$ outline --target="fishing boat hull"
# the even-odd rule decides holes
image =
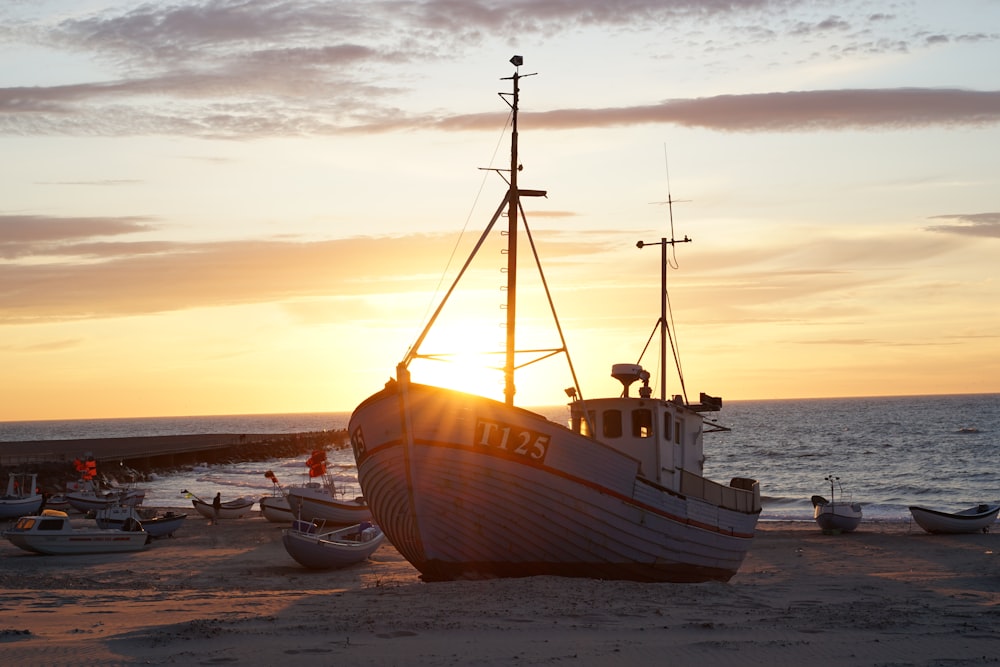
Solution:
[[[315,525],[310,523],[305,530],[293,528],[283,530],[283,543],[286,550],[293,559],[305,568],[321,570],[337,569],[350,566],[368,559],[381,545],[385,539],[384,533],[375,526],[356,525],[325,533],[320,533],[315,529]],[[296,524],[305,524],[299,520]]]
[[[372,519],[371,509],[363,499],[347,500],[339,500],[322,491],[305,487],[291,487],[288,492],[288,501],[293,517],[306,521],[314,521],[323,523],[329,526],[347,526],[356,525]]]
[[[218,519],[236,519],[245,517],[250,513],[255,500],[252,498],[242,498],[222,503],[218,513]],[[204,517],[210,519],[216,518],[215,510],[212,503],[202,501],[198,499],[192,499],[192,503],[195,510]]]
[[[10,473],[6,490],[0,498],[0,520],[18,518],[25,515],[35,514],[40,510],[44,500],[43,496],[37,491],[37,475],[18,474]]]
[[[145,496],[145,490],[134,489],[120,492],[111,492],[105,495],[97,495],[90,493],[65,493],[65,498],[71,508],[82,513],[101,510],[118,505],[137,506],[142,504]]]
[[[97,511],[95,515],[95,520],[98,527],[104,529],[122,529],[126,522],[130,519],[138,521],[146,532],[153,538],[171,537],[183,524],[188,514],[179,514],[169,511],[162,514],[154,512],[137,512],[135,507],[121,506]]]
[[[270,522],[279,523],[289,523],[295,519],[287,498],[283,496],[264,496],[259,499],[258,503],[263,517]]]
[[[428,580],[553,575],[648,581],[694,582],[729,579],[738,571],[752,540],[759,512],[759,490],[753,480],[733,481],[753,488],[724,487],[692,474],[683,475],[680,488],[674,492],[639,475],[639,460],[535,414],[482,397],[422,385],[393,382],[360,405],[352,415],[349,426],[360,482],[376,522],[403,556]]]
[[[936,534],[960,534],[965,533],[988,532],[990,527],[994,524],[1000,511],[1000,504],[981,504],[956,513],[948,513],[918,506],[910,506],[909,509],[913,518],[920,527],[929,533]]]
[[[0,520],[13,519],[23,516],[37,513],[41,508],[44,498],[40,495],[31,495],[33,496],[22,497],[0,498]]]

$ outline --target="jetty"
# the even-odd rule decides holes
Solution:
[[[59,476],[64,467],[67,475],[75,475],[73,460],[93,457],[102,470],[125,467],[144,473],[167,470],[195,464],[262,460],[299,455],[313,450],[345,447],[347,442],[346,429],[325,431],[281,434],[199,434],[87,439],[20,441],[0,442],[0,472],[30,470]]]

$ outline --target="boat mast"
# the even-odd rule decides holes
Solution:
[[[519,202],[518,179],[518,122],[519,100],[519,66],[523,64],[523,57],[516,55],[509,60],[515,67],[515,72],[512,77],[512,91],[509,103],[512,109],[512,123],[510,173],[507,207],[508,226],[507,235],[507,267],[506,332],[504,378],[504,389],[505,403],[512,406],[516,389],[514,382],[515,356],[516,293],[517,281],[517,237]]]
[[[667,314],[667,294],[668,246],[673,246],[679,243],[687,243],[692,241],[686,234],[683,239],[679,239],[662,237],[659,242],[649,243],[641,241],[637,241],[637,248],[641,249],[645,246],[656,245],[661,246],[661,284],[660,317],[658,323],[660,338],[660,399],[665,401],[667,397],[666,391],[667,359],[668,342],[670,343],[669,348],[673,350],[684,400],[687,404],[687,398],[683,375],[680,371],[679,361],[672,340],[668,341],[669,333]],[[673,233],[672,198],[669,192],[667,201],[670,219],[671,233]]]
[[[434,358],[445,356],[419,353],[419,349],[458,284],[496,225],[503,217],[505,209],[508,221],[507,240],[506,292],[506,326],[505,361],[502,369],[505,377],[505,403],[512,406],[515,392],[514,375],[517,368],[515,340],[518,235],[518,216],[522,218],[529,247],[534,256],[540,276],[559,335],[561,347],[552,349],[530,350],[521,351],[543,354],[536,361],[560,352],[565,353],[569,357],[565,342],[531,235],[520,201],[521,197],[543,197],[548,194],[545,190],[520,189],[518,185],[518,175],[521,168],[518,157],[519,79],[535,74],[520,74],[518,69],[523,63],[523,57],[515,55],[509,60],[516,68],[513,76],[501,78],[513,81],[512,92],[502,92],[498,95],[512,108],[512,130],[510,172],[509,177],[503,174],[505,169],[490,169],[501,174],[508,186],[507,193],[500,203],[464,265],[422,331],[397,367],[397,379],[401,382],[408,381],[409,376],[408,365],[416,358]],[[576,394],[580,395],[578,383],[570,360],[569,363]]]

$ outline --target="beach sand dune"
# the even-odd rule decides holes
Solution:
[[[851,535],[822,535],[813,523],[763,523],[745,564],[731,583],[650,584],[550,577],[426,584],[389,544],[381,547],[371,561],[340,571],[315,572],[302,569],[285,553],[280,540],[281,527],[257,517],[210,525],[192,512],[177,537],[157,540],[144,552],[118,555],[32,556],[3,541],[0,549],[0,657],[9,665],[172,664],[200,665],[300,663],[306,665],[610,665],[971,665],[1000,663],[1000,535],[930,536],[904,523],[867,524]]]

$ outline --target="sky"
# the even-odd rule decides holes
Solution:
[[[508,108],[497,93],[509,91],[513,54],[522,57],[519,185],[548,192],[524,205],[584,397],[619,393],[610,366],[638,362],[657,373],[658,350],[642,351],[659,314],[659,249],[635,245],[671,236],[671,197],[674,235],[693,240],[676,246],[669,278],[671,313],[687,394],[703,391],[730,400],[1000,392],[1000,87],[1000,1],[632,0],[197,1],[7,0],[0,5],[0,388],[0,421],[22,420],[349,411],[391,378],[506,190],[497,168],[509,167]],[[503,339],[503,255],[493,246],[479,254],[461,297],[435,330],[434,351]],[[531,365],[517,381],[519,405],[559,405],[572,379],[555,360]],[[412,379],[502,396],[502,378],[460,365],[417,361]],[[524,343],[549,345],[536,288],[526,279]],[[675,372],[667,377],[667,393],[680,393]]]

